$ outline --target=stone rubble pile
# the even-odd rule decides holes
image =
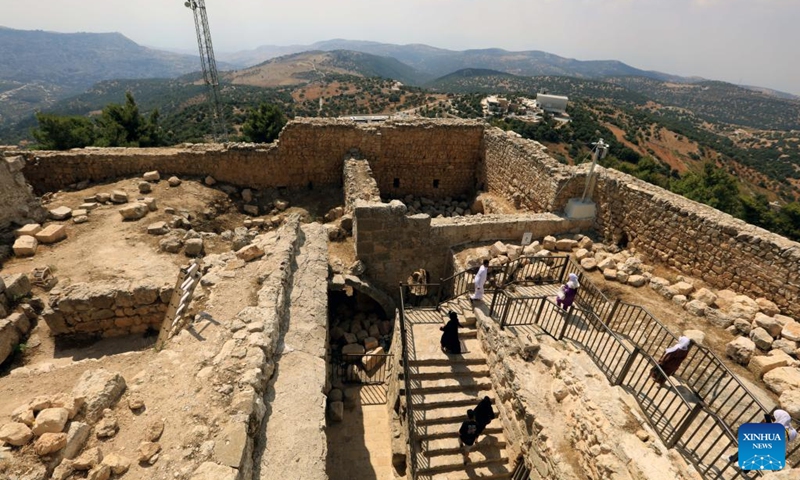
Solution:
[[[32,444],[33,451],[39,457],[43,467],[52,470],[52,480],[65,480],[72,478],[109,479],[112,473],[119,478],[130,469],[131,461],[118,453],[104,453],[101,447],[85,448],[92,434],[100,439],[107,439],[117,434],[119,427],[112,410],[126,390],[126,384],[123,376],[102,369],[85,371],[72,391],[46,396],[38,396],[17,407],[11,414],[11,422],[0,426],[0,441],[9,447],[12,457],[25,455],[26,446]],[[22,460],[9,463],[11,469],[8,473],[14,478],[14,467],[26,468]]]
[[[411,195],[407,195],[402,200],[407,208],[407,215],[428,214],[431,218],[444,217],[457,217],[474,215],[472,211],[466,197],[460,197],[456,198],[448,197],[437,200]]]

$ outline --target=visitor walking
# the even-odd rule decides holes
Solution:
[[[473,410],[467,410],[467,420],[463,422],[459,430],[459,446],[462,452],[464,459],[464,465],[468,464],[470,460],[469,457],[469,453],[477,438],[477,424],[475,420],[475,416]]]
[[[470,296],[471,300],[476,301],[481,301],[483,297],[484,293],[484,286],[487,280],[488,274],[489,260],[487,259],[483,261],[483,262],[476,275],[474,279],[474,293]]]
[[[495,419],[495,414],[492,407],[492,399],[486,395],[478,404],[474,410],[475,420],[477,427],[476,436],[479,436],[493,419]]]
[[[671,347],[667,348],[665,352],[657,363],[661,370],[660,372],[658,368],[653,367],[650,374],[651,378],[657,383],[662,386],[666,381],[668,377],[674,374],[679,368],[683,360],[687,357],[689,349],[693,343],[688,337],[681,336],[676,344]]]
[[[566,311],[573,303],[580,287],[578,276],[571,272],[568,277],[568,281],[563,285],[561,287],[557,295],[556,303]]]
[[[461,354],[461,347],[458,335],[459,321],[456,313],[450,310],[449,315],[449,321],[442,327],[440,329],[443,333],[440,342],[442,350],[446,353],[451,354]]]

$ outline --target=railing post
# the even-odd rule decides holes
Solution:
[[[570,261],[569,256],[565,257],[564,256],[565,260],[561,270],[560,277],[559,276],[560,280],[561,283],[565,283],[565,276],[567,268],[567,267]]]
[[[499,296],[496,292],[492,297],[492,301],[490,302],[489,313],[490,318],[493,318],[495,313],[495,308],[497,300]]]
[[[570,305],[570,306],[566,313],[565,318],[564,326],[562,328],[557,338],[558,340],[562,340],[564,336],[571,319],[574,305]]]
[[[547,300],[543,298],[541,299],[540,300],[540,305],[535,320],[536,324],[540,324],[541,317],[545,306],[547,301]]]
[[[702,403],[697,403],[692,409],[686,418],[676,430],[667,445],[667,448],[673,448],[681,438],[688,429],[691,424],[696,418],[703,409],[704,408]]]
[[[444,298],[445,285],[444,284],[444,279],[440,277],[439,280],[439,286],[440,284],[437,301],[437,306],[441,304],[443,302]]]
[[[638,346],[635,346],[634,350],[629,356],[620,373],[617,379],[613,384],[618,386],[621,385],[629,372],[632,366],[635,359],[639,354],[641,350]]]
[[[616,314],[617,311],[620,304],[620,299],[616,297],[613,304],[611,309],[607,315],[605,321],[607,325],[611,326],[613,319]]]
[[[505,324],[513,299],[512,297],[506,295],[507,299],[505,307],[501,320],[500,326],[501,330],[504,330]],[[504,296],[505,294],[504,290],[502,291]],[[495,296],[497,295],[496,293]]]

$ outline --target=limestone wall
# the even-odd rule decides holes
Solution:
[[[284,187],[295,188],[326,185],[342,185],[343,156],[352,150],[357,150],[370,160],[379,185],[391,194],[421,193],[432,197],[459,195],[474,189],[475,168],[479,159],[483,126],[480,122],[459,120],[445,121],[417,120],[406,122],[387,122],[374,126],[336,119],[298,119],[287,124],[276,143],[268,145],[246,144],[194,145],[171,148],[145,149],[121,148],[91,148],[59,152],[26,152],[25,176],[39,193],[57,190],[84,180],[99,181],[128,176],[137,176],[147,171],[157,170],[164,174],[205,177],[209,175],[219,181],[245,187],[259,188]],[[439,182],[438,189],[432,186],[437,178]],[[395,178],[400,187],[394,187]]]
[[[582,230],[591,226],[592,221],[571,221],[552,214],[504,215],[493,215],[453,218],[438,218],[433,220],[426,214],[407,216],[407,208],[400,201],[393,201],[387,204],[358,201],[356,206],[354,220],[354,232],[356,256],[367,265],[367,274],[379,286],[394,295],[399,283],[405,281],[412,271],[423,268],[429,272],[431,279],[437,279],[446,275],[448,268],[448,253],[451,246],[474,242],[493,242],[499,240],[521,240],[524,232],[532,232],[535,238]]]
[[[537,142],[516,138],[497,128],[486,129],[484,134],[483,157],[478,169],[478,182],[482,190],[503,196],[518,208],[536,212],[557,211],[553,201],[559,197],[563,186],[573,176],[569,167],[560,164],[546,153],[546,148]]]
[[[800,317],[800,303],[796,302],[800,294],[800,244],[746,223],[731,216],[615,171],[602,169],[594,195],[598,205],[597,229],[608,241],[628,243],[653,261],[668,265],[720,289],[730,289],[755,298],[764,297],[776,303],[784,313]]]
[[[49,307],[41,315],[54,335],[71,334],[101,334],[106,337],[145,332],[148,328],[159,330],[163,322],[173,291],[172,286],[120,281],[113,283],[77,283],[64,288],[52,290],[49,300]]]
[[[45,212],[39,201],[33,194],[31,187],[27,184],[26,179],[21,172],[25,164],[22,156],[4,157],[0,156],[0,232],[7,229],[14,224],[20,225],[30,221],[39,222],[44,219]]]
[[[364,159],[349,158],[344,161],[343,179],[344,183],[345,211],[346,214],[352,214],[355,208],[355,204],[357,200],[362,200],[368,202],[381,202],[380,193],[368,161]]]

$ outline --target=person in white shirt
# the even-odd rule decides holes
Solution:
[[[488,274],[489,261],[488,259],[483,261],[483,263],[479,269],[474,279],[474,283],[475,289],[473,294],[470,298],[474,301],[481,301],[484,293],[484,284],[486,283]]]

